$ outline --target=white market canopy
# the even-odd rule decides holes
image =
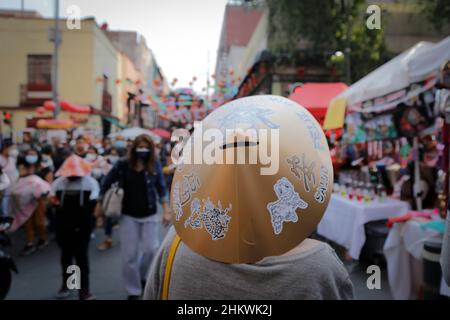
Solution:
[[[352,85],[346,90],[337,96],[330,104],[330,118],[329,125],[324,127],[333,128],[337,127],[336,122],[342,115],[342,108],[344,104],[350,107],[360,105],[365,102],[371,100],[392,95],[392,100],[397,100],[402,94],[402,90],[407,89],[410,85],[430,79],[434,80],[419,90],[425,90],[432,84],[434,84],[442,65],[448,60],[450,60],[450,35],[438,43],[424,42],[420,42],[411,48],[405,51],[370,73]],[[339,104],[340,110],[332,110],[335,103]],[[421,92],[415,91],[409,93],[416,95]],[[405,100],[410,96],[404,96]]]
[[[435,44],[430,42],[420,42],[367,75],[352,85],[337,97],[342,98],[346,98],[348,106],[386,95],[403,89],[414,83],[420,82],[432,76],[437,76],[440,68],[446,61],[450,59],[450,36],[440,42]]]
[[[121,131],[110,134],[109,137],[112,138],[122,137],[128,140],[133,140],[138,136],[143,134],[147,135],[152,138],[155,143],[159,143],[162,139],[160,137],[149,130],[139,127],[131,127],[133,128],[128,128]]]

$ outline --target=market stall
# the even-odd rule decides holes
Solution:
[[[403,300],[410,299],[416,299],[420,297],[422,292],[424,269],[422,260],[424,252],[424,244],[428,241],[442,242],[442,233],[438,228],[430,226],[430,219],[418,217],[402,223],[395,223],[391,230],[384,246],[384,252],[387,260],[388,278],[392,294],[394,298]],[[450,289],[445,283],[441,274],[440,279],[439,290],[441,295],[450,297]],[[436,215],[433,221],[439,221]]]
[[[344,128],[343,138],[332,146],[333,151],[342,163],[335,175],[337,191],[318,231],[322,235],[344,246],[353,259],[358,259],[362,245],[365,241],[363,224],[376,220],[390,220],[393,226],[384,247],[389,273],[389,279],[394,297],[403,299],[417,297],[416,288],[424,285],[420,275],[422,266],[425,240],[433,235],[423,224],[443,224],[449,190],[450,83],[450,36],[437,44],[426,42],[419,43],[369,74],[340,94],[330,103],[324,123],[324,129]],[[419,228],[414,221],[395,219],[409,212],[409,208],[418,212],[424,220]],[[395,209],[390,209],[387,205],[393,201],[400,205]],[[437,214],[431,216],[423,215],[423,210],[431,210]],[[370,219],[365,219],[364,210],[371,210]],[[382,199],[380,205],[373,203],[376,198]],[[333,223],[339,225],[339,229],[332,227]],[[404,271],[405,264],[411,268]]]
[[[408,211],[408,204],[404,202],[392,199],[387,199],[381,202],[375,200],[370,202],[356,201],[347,198],[339,194],[333,194],[326,211],[318,226],[317,233],[322,236],[337,243],[347,249],[350,256],[355,260],[359,260],[360,254],[366,240],[365,229],[364,227],[367,222],[382,220],[394,216],[400,216],[404,214]]]

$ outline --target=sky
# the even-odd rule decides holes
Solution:
[[[187,86],[194,76],[198,78],[193,88],[200,92],[202,88],[206,87],[206,76],[209,66],[209,74],[214,73],[217,52],[225,6],[228,0],[60,0],[60,16],[67,16],[67,8],[71,5],[79,6],[82,16],[94,16],[99,26],[104,22],[108,23],[109,29],[116,30],[133,30],[138,32],[146,38],[148,46],[153,52],[160,67],[170,83],[174,77],[178,79],[177,87]],[[26,10],[36,10],[46,17],[52,17],[54,13],[54,0],[23,0]],[[22,0],[0,0],[0,9],[20,9]]]

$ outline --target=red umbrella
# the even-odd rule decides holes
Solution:
[[[160,128],[154,128],[156,129],[151,129],[152,132],[164,139],[165,139],[169,140],[171,137],[171,133],[168,131],[164,129]]]

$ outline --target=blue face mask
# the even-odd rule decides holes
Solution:
[[[38,156],[36,155],[28,155],[25,158],[25,160],[28,164],[33,165],[31,164],[36,164],[38,161]]]
[[[120,140],[113,143],[115,144],[113,146],[118,149],[125,149],[127,147],[127,143],[124,141]]]

